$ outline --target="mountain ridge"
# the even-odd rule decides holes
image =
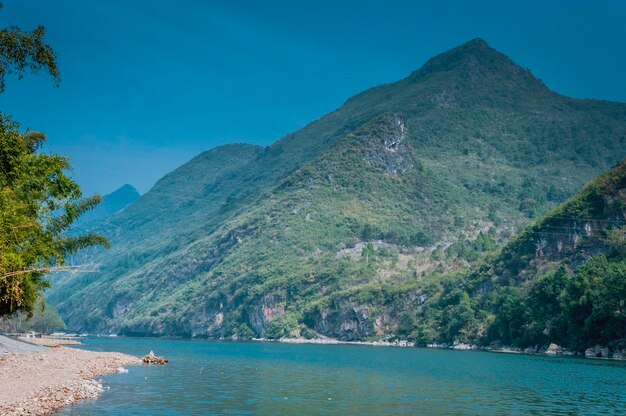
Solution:
[[[342,107],[265,147],[220,147],[204,153],[165,177],[128,209],[110,219],[105,228],[114,246],[108,253],[94,253],[94,260],[101,262],[101,274],[88,279],[60,278],[47,296],[73,328],[92,332],[165,335],[229,337],[326,335],[348,340],[390,336],[398,331],[402,308],[381,301],[362,308],[336,294],[359,293],[363,286],[398,294],[398,290],[471,265],[497,245],[506,243],[514,232],[576,192],[580,186],[626,155],[626,104],[569,99],[552,92],[502,54],[475,40],[461,46],[462,65],[416,80],[413,74],[399,81],[370,89],[349,99]],[[482,71],[476,79],[463,61],[479,52],[496,58],[494,73]]]
[[[453,278],[443,285],[439,294],[431,293],[428,307],[434,310],[423,316],[432,333],[445,326],[443,308],[462,308],[466,312],[456,321],[454,331],[422,342],[465,342],[498,345],[505,344],[525,349],[529,352],[538,352],[552,343],[556,343],[575,352],[595,355],[595,345],[602,345],[615,358],[626,357],[626,319],[623,315],[626,297],[626,251],[624,247],[624,230],[626,226],[626,160],[587,184],[578,194],[544,216],[541,220],[526,228],[500,251],[470,273]]]

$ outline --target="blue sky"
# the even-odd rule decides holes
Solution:
[[[348,97],[375,85],[403,78],[432,56],[479,36],[530,70],[556,92],[576,97],[626,101],[626,1],[397,1],[229,1],[7,0],[0,16],[0,26],[17,25],[27,30],[43,23],[50,43],[56,51],[63,83],[57,89],[46,75],[28,75],[22,80],[8,79],[6,92],[0,96],[0,109],[28,128],[48,133],[46,150],[69,156],[74,167],[73,175],[87,194],[110,192],[127,182],[144,193],[162,176],[200,152],[224,143],[243,142],[267,145],[341,105]]]

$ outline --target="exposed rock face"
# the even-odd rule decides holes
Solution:
[[[600,346],[601,345],[596,345],[596,346],[589,348],[585,350],[585,357],[590,358],[609,358],[610,354],[610,352],[608,348]]]
[[[374,167],[390,175],[401,175],[407,172],[415,166],[416,162],[413,155],[413,150],[408,139],[409,135],[404,119],[399,113],[384,117],[386,119],[379,125],[379,129],[356,135],[357,139],[364,144],[362,152],[365,159]]]
[[[368,243],[367,242],[358,242],[351,248],[345,248],[338,251],[336,256],[337,258],[344,257],[353,257],[361,255]],[[398,246],[394,244],[387,243],[381,240],[377,240],[369,243],[371,244],[373,249],[377,250],[381,248],[397,248]]]
[[[551,343],[547,349],[546,352],[546,354],[551,355],[562,355],[563,353],[563,349],[559,346],[557,344]]]
[[[452,349],[457,350],[478,350],[479,348],[478,346],[473,344],[459,343],[455,343],[452,347]]]
[[[336,305],[322,309],[318,309],[310,313],[308,317],[309,324],[314,331],[324,336],[344,341],[360,340],[364,338],[386,335],[393,333],[398,325],[398,309],[392,306],[384,307],[376,307],[368,303],[360,303],[352,299],[347,298],[338,301]]]
[[[114,301],[114,302],[110,307],[110,312],[111,316],[115,319],[121,318],[127,314],[131,309],[133,305],[133,301],[126,297],[120,297]]]
[[[313,318],[314,322],[314,329],[318,332],[327,336],[347,341],[356,340],[375,335],[377,332],[370,317],[370,309],[366,306],[356,306],[347,308],[335,309],[327,311],[321,311],[315,314]]]
[[[262,338],[265,337],[268,323],[284,315],[285,311],[285,307],[284,300],[275,295],[270,294],[263,297],[261,301],[254,304],[248,311],[248,316],[249,322],[254,331]]]
[[[221,326],[223,322],[224,316],[223,312],[220,312],[215,315],[214,322],[215,327],[221,327]]]

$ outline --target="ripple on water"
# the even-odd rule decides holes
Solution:
[[[131,367],[129,374],[114,374],[103,379],[111,388],[99,398],[62,410],[58,415],[136,415],[279,414],[289,415],[320,414],[429,414],[436,415],[459,414],[475,415],[578,414],[621,414],[626,402],[626,363],[571,358],[482,353],[478,352],[333,345],[295,345],[271,343],[239,343],[116,338],[87,340],[87,348],[125,352],[140,356],[151,350],[170,359],[170,365]]]

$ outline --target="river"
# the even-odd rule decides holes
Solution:
[[[431,415],[624,414],[626,407],[626,362],[565,357],[537,356],[481,352],[345,345],[299,345],[254,342],[246,343],[138,338],[93,338],[86,340],[84,347],[91,350],[118,351],[141,356],[152,350],[170,360],[170,365],[129,367],[129,373],[109,375],[102,380],[109,388],[99,397],[62,410],[56,415],[207,415],[216,414],[305,415],[312,414],[335,415]]]

